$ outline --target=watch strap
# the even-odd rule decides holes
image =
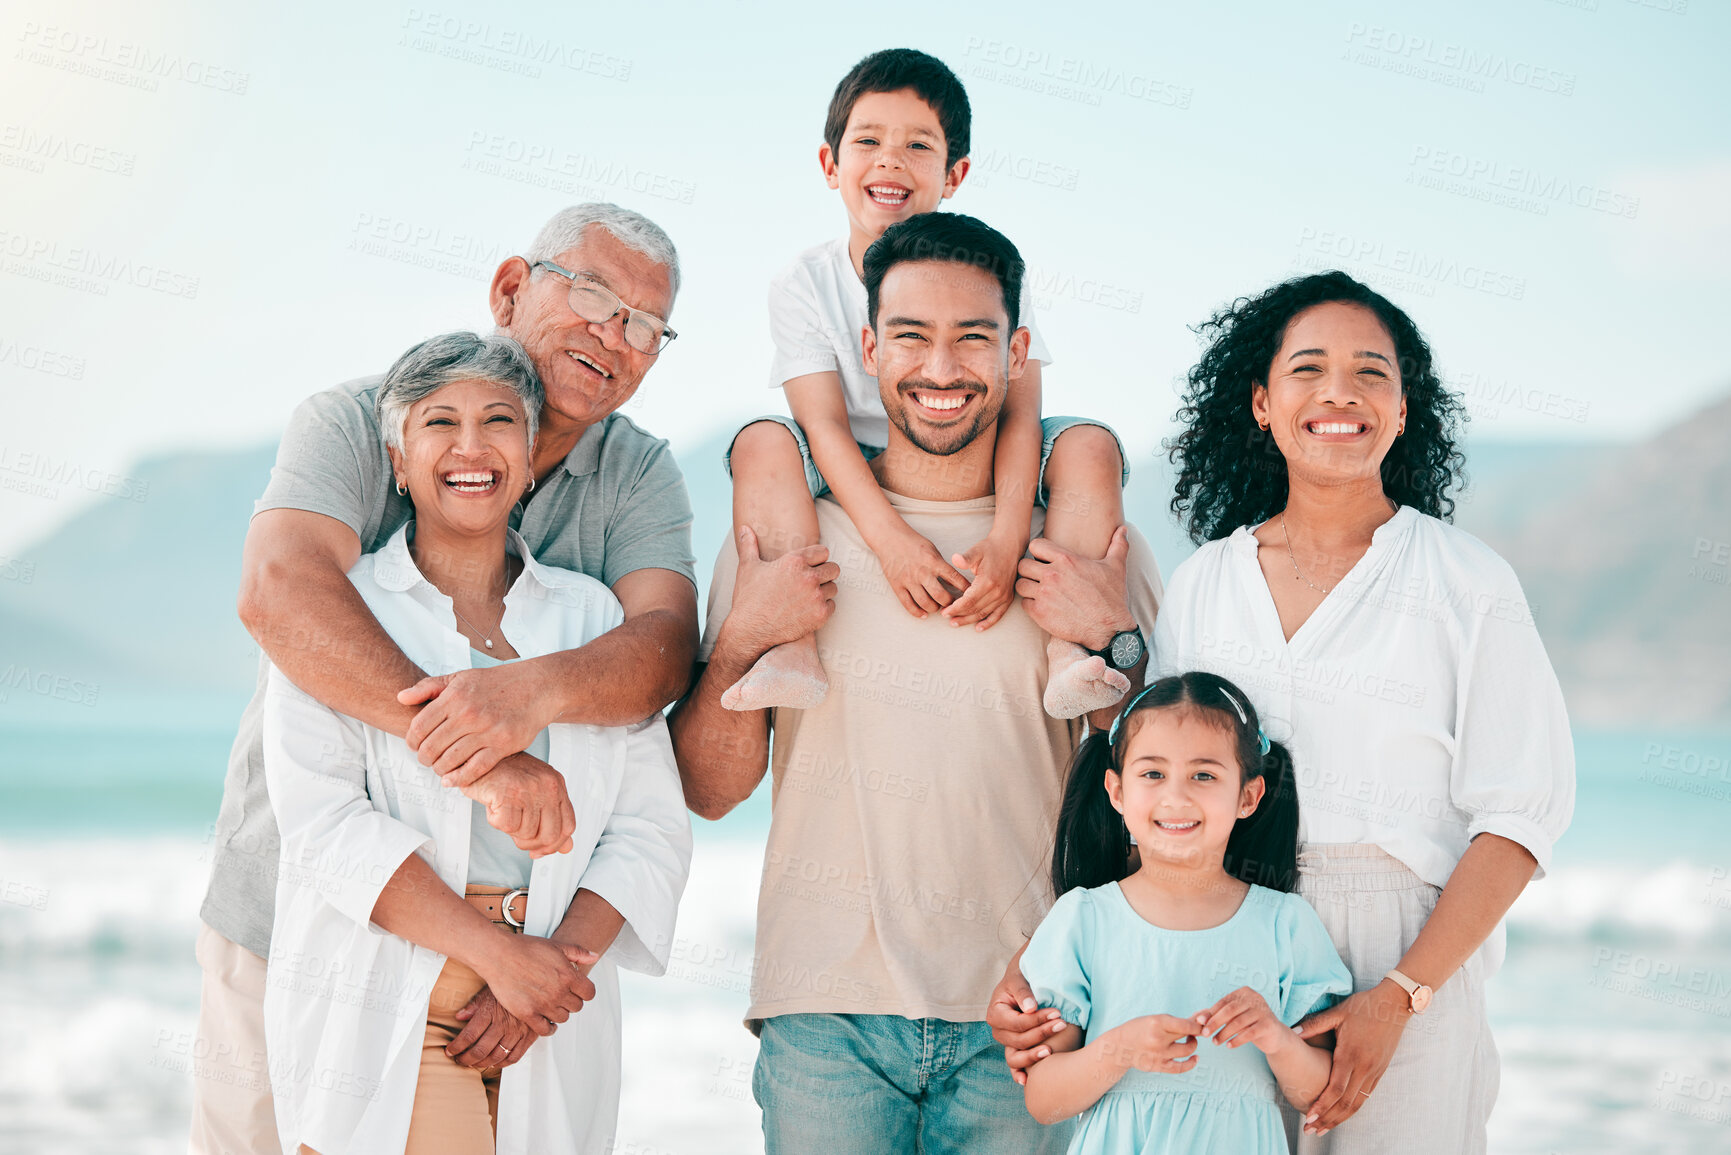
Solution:
[[[1384,977],[1393,981],[1405,991],[1409,998],[1409,1007],[1415,1013],[1421,1013],[1423,1008],[1418,1006],[1416,996],[1417,992],[1423,985],[1396,969],[1391,968]]]
[[[1147,644],[1138,626],[1127,630],[1118,631],[1108,641],[1106,646],[1099,650],[1089,650],[1088,653],[1102,658],[1110,669],[1121,671],[1134,667],[1135,661],[1131,662],[1129,666],[1118,666],[1113,659],[1113,652],[1118,638],[1128,634],[1135,636],[1141,649],[1136,660],[1140,660],[1141,656],[1147,652]]]

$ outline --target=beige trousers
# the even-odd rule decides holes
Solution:
[[[500,1074],[499,1068],[472,1068],[461,1066],[446,1055],[444,1050],[466,1025],[454,1017],[486,984],[469,966],[448,959],[434,986],[430,1000],[412,1116],[405,1155],[494,1155]]]
[[[1437,990],[1428,1011],[1410,1019],[1389,1067],[1357,1113],[1325,1136],[1299,1135],[1300,1116],[1289,1107],[1283,1108],[1290,1150],[1302,1155],[1482,1155],[1486,1150],[1486,1126],[1499,1086],[1500,1062],[1486,1017],[1481,950]],[[1355,993],[1376,986],[1412,944],[1434,908],[1440,892],[1375,845],[1310,844],[1299,857],[1299,894],[1315,908],[1353,978]]]
[[[192,1050],[193,1106],[189,1148],[193,1155],[281,1155],[266,1062],[263,1006],[266,978],[266,961],[201,923],[194,953],[202,971],[199,1021]]]
[[[466,1025],[454,1017],[486,984],[470,967],[448,959],[431,994],[411,1121],[404,1155],[494,1155],[500,1068],[466,1068],[446,1056],[444,1049]],[[299,1155],[320,1155],[314,1149],[302,1144]]]

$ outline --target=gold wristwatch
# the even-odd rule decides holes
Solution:
[[[1408,993],[1410,1004],[1410,1010],[1415,1014],[1423,1014],[1430,1004],[1434,993],[1430,987],[1415,981],[1396,969],[1391,969],[1385,977],[1393,981]]]

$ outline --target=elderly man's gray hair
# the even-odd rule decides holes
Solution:
[[[671,293],[676,298],[680,285],[680,271],[677,253],[672,241],[660,227],[639,213],[610,203],[590,202],[569,207],[561,211],[545,224],[522,257],[532,265],[539,261],[555,261],[558,256],[581,243],[584,230],[593,224],[602,227],[628,248],[644,255],[667,269]]]
[[[375,416],[387,445],[401,451],[409,410],[417,403],[449,384],[465,380],[484,380],[512,390],[520,399],[525,410],[527,440],[533,446],[545,392],[527,352],[514,338],[498,335],[481,336],[471,332],[454,332],[430,338],[410,348],[390,368],[380,385],[375,404]]]

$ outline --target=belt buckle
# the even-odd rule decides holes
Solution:
[[[511,912],[511,905],[517,897],[522,896],[526,898],[527,888],[516,888],[504,895],[501,901],[500,914],[506,924],[521,932],[525,926],[524,922],[514,918]]]

